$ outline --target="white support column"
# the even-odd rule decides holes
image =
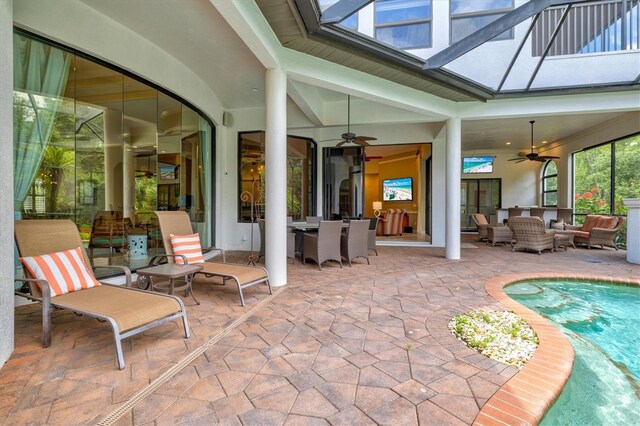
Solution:
[[[447,120],[446,125],[446,196],[445,239],[445,255],[447,259],[460,259],[460,192],[461,170],[461,119],[458,117],[454,117]]]
[[[640,198],[634,199],[624,199],[623,202],[627,209],[627,260],[629,263],[640,264]]]
[[[286,95],[287,81],[286,72],[278,68],[271,68],[266,71],[266,87],[265,91],[266,105],[265,175],[265,239],[266,267],[269,273],[272,286],[281,286],[287,284],[286,229],[287,159]]]
[[[14,217],[13,158],[13,63],[13,1],[0,1],[0,66],[0,129],[2,129],[2,143],[0,143],[0,165],[3,169],[0,181],[0,252],[0,311],[3,315],[0,319],[0,369],[10,356],[14,348],[14,262],[18,259],[14,257],[13,229]]]

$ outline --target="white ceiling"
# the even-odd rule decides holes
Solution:
[[[255,107],[264,105],[264,79],[265,69],[255,56],[222,17],[209,0],[182,0],[178,2],[173,0],[134,1],[126,0],[81,0],[83,3],[118,22],[149,40],[153,40],[156,45],[181,61],[213,89],[225,109]]]
[[[547,145],[571,135],[613,119],[622,113],[594,113],[592,114],[568,115],[560,116],[526,117],[486,120],[470,120],[462,122],[462,142],[464,150],[491,150],[506,149],[515,151],[530,150],[531,129],[529,121],[534,119],[534,144],[537,148],[543,146],[542,141],[547,141]],[[513,142],[506,146],[507,141]]]

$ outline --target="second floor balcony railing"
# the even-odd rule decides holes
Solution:
[[[574,5],[561,27],[547,56],[554,56],[595,53],[640,49],[640,0],[612,0]],[[533,30],[532,37],[532,56],[541,56],[567,6],[546,9],[539,17]]]

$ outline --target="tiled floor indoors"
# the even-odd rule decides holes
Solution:
[[[234,287],[196,285],[195,291],[202,305],[195,306],[191,298],[186,298],[192,337],[185,340],[176,321],[124,341],[126,369],[117,370],[111,332],[107,324],[56,312],[51,348],[43,349],[40,342],[40,313],[35,305],[16,308],[16,348],[13,356],[0,371],[0,422],[13,425],[36,424],[159,424],[321,425],[364,424],[415,425],[471,424],[485,402],[517,371],[467,349],[448,332],[446,325],[452,315],[481,306],[502,307],[485,292],[485,282],[493,276],[512,273],[561,271],[639,277],[640,266],[626,263],[624,251],[579,248],[555,253],[512,253],[509,248],[475,243],[471,234],[462,239],[478,248],[463,248],[461,261],[445,260],[443,248],[381,247],[378,256],[371,256],[371,265],[358,261],[350,268],[328,264],[320,272],[314,264],[289,264],[289,285],[157,389],[144,393],[150,383],[269,296],[263,286],[246,290],[247,308],[240,308]],[[105,420],[113,411],[123,414]]]

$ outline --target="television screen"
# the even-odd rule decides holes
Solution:
[[[462,173],[466,174],[469,173],[493,173],[493,156],[483,156],[481,157],[464,157],[463,162]]]
[[[383,180],[382,184],[383,190],[383,201],[411,201],[413,192],[412,189],[412,178],[408,177],[404,178],[399,178]]]
[[[163,180],[173,180],[177,178],[176,174],[176,170],[177,166],[173,165],[168,165],[170,166],[161,166],[159,167],[160,171],[160,179]]]

